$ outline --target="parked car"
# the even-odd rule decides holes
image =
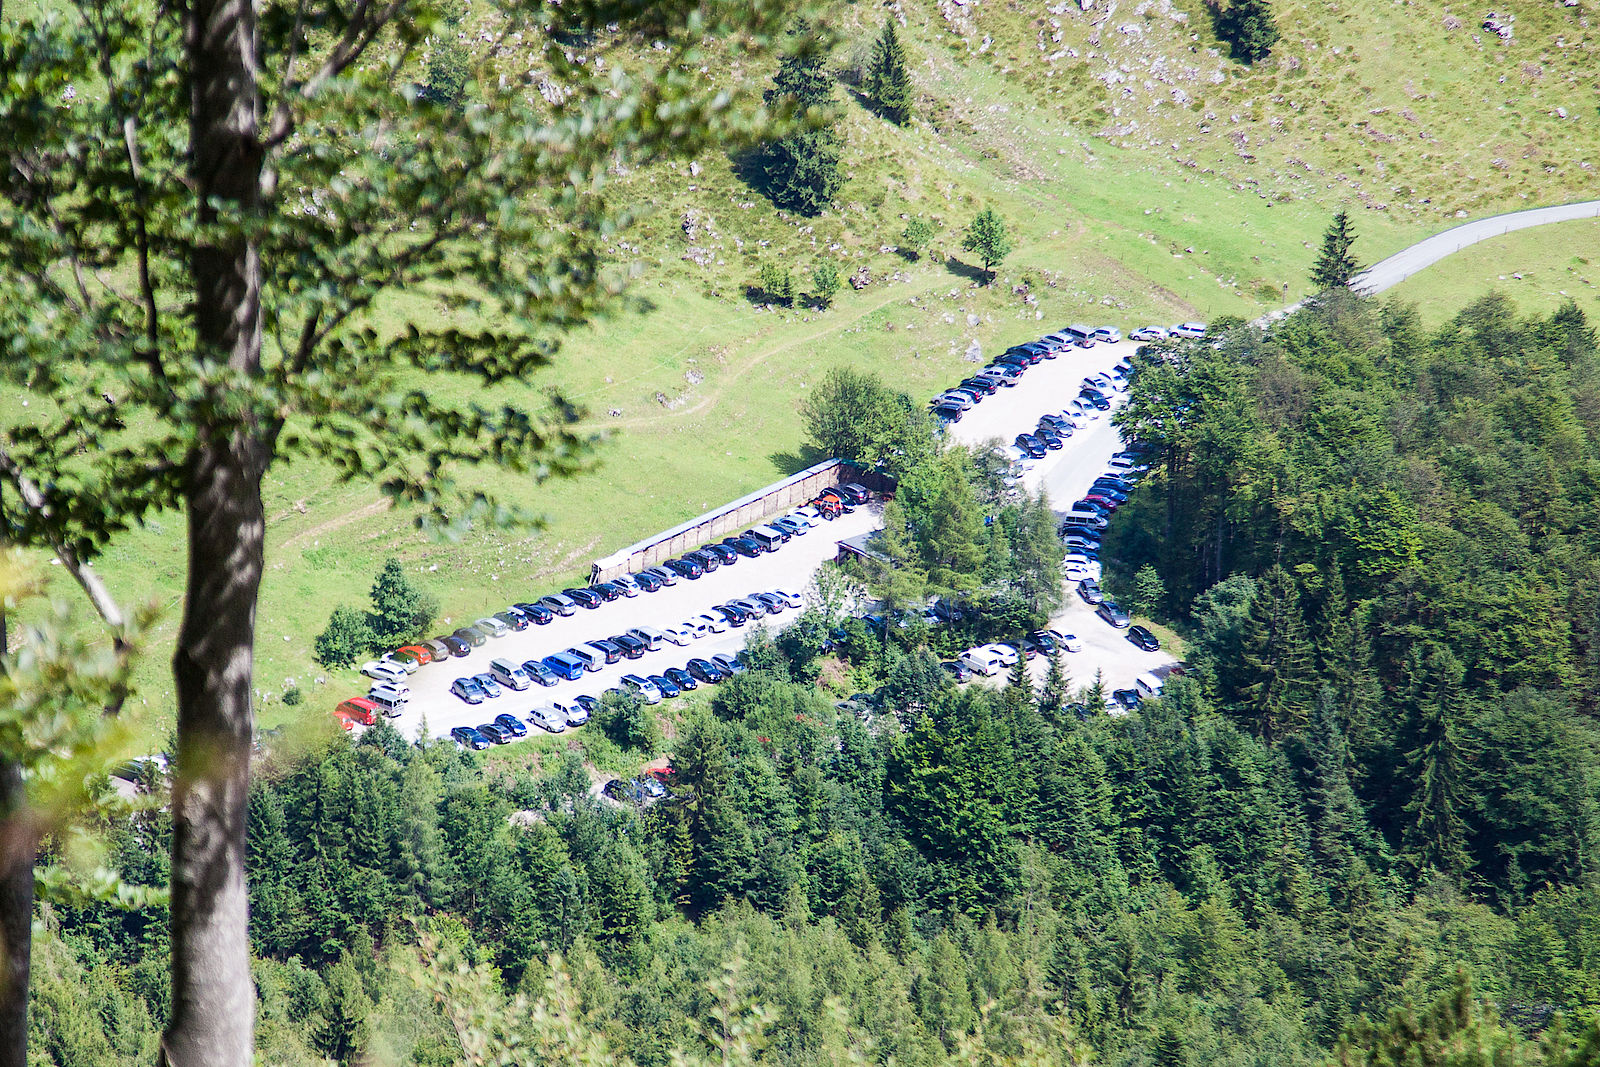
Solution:
[[[533,624],[539,626],[547,625],[554,621],[555,614],[552,610],[543,604],[528,602],[520,602],[511,606]]]
[[[495,744],[504,744],[513,739],[495,724],[487,723],[475,727],[479,734]]]
[[[1036,653],[1051,656],[1060,650],[1053,634],[1045,630],[1036,630],[1027,635],[1024,645],[1031,645]]]
[[[690,691],[698,688],[699,682],[692,674],[683,668],[671,667],[662,672],[665,677],[682,691]]]
[[[661,566],[652,566],[639,573],[650,575],[660,582],[664,588],[675,585],[677,581],[677,575],[671,571]]]
[[[767,614],[772,615],[778,614],[787,607],[787,602],[774,593],[768,592],[756,592],[749,595],[746,599],[761,604]]]
[[[622,648],[606,639],[596,639],[586,643],[583,647],[592,650],[600,655],[605,665],[613,664],[619,662],[624,656]]]
[[[566,653],[562,652],[545,657],[541,662],[545,667],[559,678],[568,681],[574,681],[580,679],[587,669],[583,661]]]
[[[551,687],[557,685],[560,679],[556,673],[542,661],[537,659],[530,659],[522,662],[520,666],[531,682],[543,687]]]
[[[434,655],[433,651],[424,644],[419,643],[405,646],[397,650],[397,653],[407,653],[418,660],[420,664],[426,665],[438,657]]]
[[[646,675],[646,679],[653,684],[661,694],[663,698],[672,699],[681,696],[682,688],[663,674]]]
[[[529,619],[519,611],[509,608],[503,611],[495,613],[493,617],[514,631],[518,632],[525,631],[531,624]]]
[[[435,639],[446,647],[452,657],[463,657],[471,652],[471,644],[452,634]]]
[[[629,673],[620,679],[623,689],[639,697],[647,704],[653,705],[659,703],[662,699],[662,693],[655,685],[646,678],[641,675]]]
[[[1052,631],[1055,635],[1058,646],[1068,653],[1078,653],[1083,651],[1083,644],[1081,639],[1075,634]]]
[[[1068,533],[1060,538],[1063,546],[1069,550],[1092,556],[1098,553],[1101,547],[1100,539],[1086,534]]]
[[[1206,324],[1198,322],[1183,322],[1170,327],[1170,335],[1177,337],[1195,339],[1203,338],[1206,333]]]
[[[1128,640],[1144,651],[1151,652],[1158,651],[1160,647],[1159,639],[1150,631],[1142,626],[1134,625],[1129,628],[1127,635]]]
[[[843,496],[845,500],[854,506],[860,506],[868,503],[871,498],[871,492],[864,486],[858,483],[848,483],[837,488],[839,493]]]
[[[571,616],[575,613],[577,606],[576,602],[566,596],[557,594],[551,594],[541,598],[537,603],[556,615],[566,617]]]
[[[1116,327],[1108,326],[1099,326],[1093,332],[1097,341],[1108,343],[1118,343],[1122,340],[1122,336],[1120,332]]]
[[[1103,600],[1097,608],[1096,614],[1106,622],[1116,628],[1123,629],[1129,627],[1131,621],[1128,615],[1113,600]]]
[[[458,628],[452,635],[467,643],[474,648],[480,647],[486,643],[487,637],[485,632],[471,625]]]
[[[731,677],[736,674],[744,673],[747,669],[743,662],[737,654],[718,653],[709,658],[726,677]]]
[[[729,624],[726,616],[720,613],[708,612],[693,618],[688,622],[698,625],[714,634],[725,632],[728,628]]]
[[[703,575],[703,568],[698,564],[692,561],[684,559],[674,559],[666,561],[665,566],[679,576],[691,580],[698,580]]]
[[[386,653],[378,659],[380,663],[399,667],[407,675],[414,673],[423,665],[423,660],[411,652],[403,649]]]
[[[642,590],[634,577],[628,574],[623,574],[609,580],[608,583],[622,592],[623,596],[630,598],[637,597]]]
[[[765,551],[764,547],[752,539],[738,536],[731,536],[724,539],[721,543],[734,551],[739,555],[753,558],[761,554]]]
[[[519,692],[528,688],[533,684],[533,678],[521,665],[502,658],[497,658],[490,663],[490,673],[499,684]]]
[[[742,609],[731,604],[714,605],[713,612],[721,615],[728,625],[735,627],[743,626],[749,619],[749,614]]]
[[[1119,706],[1129,712],[1137,709],[1141,703],[1141,697],[1135,689],[1118,689],[1111,692],[1110,703],[1114,706]]]
[[[720,568],[722,564],[721,557],[702,549],[696,549],[685,554],[683,558],[700,566],[703,574],[709,574]]]
[[[361,666],[360,672],[368,677],[381,682],[404,682],[408,675],[405,669],[401,665],[375,660],[371,660]]]
[[[1079,596],[1086,604],[1097,605],[1103,602],[1104,594],[1098,582],[1094,578],[1080,580],[1077,591]]]
[[[954,406],[963,412],[970,409],[976,402],[972,395],[956,390],[951,390],[936,396],[929,406],[936,408],[942,406]]]
[[[1064,447],[1065,439],[1051,428],[1046,427],[1035,431],[1034,436],[1047,450],[1059,450]]]
[[[1044,457],[1048,451],[1044,444],[1031,434],[1021,433],[1015,440],[1015,446],[1031,458],[1038,459]]]
[[[547,705],[543,705],[530,710],[529,716],[533,724],[551,733],[563,733],[568,723],[568,716],[552,707]]]
[[[664,640],[674,645],[685,646],[695,640],[696,632],[688,626],[666,626],[662,631]]]
[[[739,558],[738,552],[728,545],[719,542],[706,545],[700,550],[713,554],[724,566],[736,563]]]
[[[503,688],[494,676],[487,671],[473,676],[473,680],[477,682],[485,697],[490,698],[497,698],[503,695]]]
[[[983,396],[991,395],[998,391],[999,383],[991,378],[980,375],[975,375],[964,380],[960,383],[963,388],[975,390],[979,394]]]
[[[654,593],[663,588],[663,583],[656,575],[648,571],[642,571],[633,575],[632,580],[637,587],[645,592]]]
[[[624,594],[622,589],[608,582],[598,582],[587,587],[588,591],[600,597],[603,602],[609,603],[623,598]]]
[[[500,713],[494,720],[495,724],[504,732],[514,738],[521,738],[526,736],[528,732],[527,726],[519,718],[509,713]]]
[[[1069,581],[1080,582],[1087,579],[1099,579],[1101,572],[1101,566],[1097,559],[1092,559],[1087,555],[1079,553],[1071,553],[1064,558],[1062,566],[1063,575]]]
[[[738,597],[728,602],[729,605],[740,609],[752,620],[761,618],[770,613],[764,604],[749,597]]]
[[[485,694],[481,686],[474,677],[460,677],[455,680],[451,688],[451,692],[470,705],[476,705],[482,703],[485,698]]]
[[[491,616],[476,620],[471,626],[489,637],[502,637],[511,632],[511,627],[496,617]]]
[[[1166,340],[1169,335],[1168,330],[1162,326],[1149,325],[1132,330],[1129,336],[1132,341],[1157,341]]]
[[[605,602],[605,598],[594,589],[575,587],[563,589],[562,594],[579,606],[591,610],[596,609]]]
[[[573,699],[573,704],[567,708],[570,722],[572,714],[583,714],[582,722],[587,722],[589,716],[598,710],[600,702],[596,697],[586,694],[581,694]]]
[[[688,661],[686,668],[689,674],[698,681],[707,684],[716,684],[722,681],[724,677],[723,672],[713,663],[709,660],[697,657]]]
[[[952,677],[955,682],[960,683],[970,680],[973,676],[972,670],[964,664],[958,661],[953,660],[941,662],[940,667]]]
[[[798,521],[788,516],[782,516],[768,521],[768,525],[772,526],[793,536],[801,536],[808,532],[810,527],[809,523]]]
[[[630,634],[619,634],[606,639],[621,649],[624,657],[628,659],[637,659],[642,657],[647,650],[645,642]]]
[[[474,750],[488,749],[492,743],[474,728],[465,726],[459,726],[452,729],[450,735],[457,743]]]
[[[434,661],[439,662],[450,658],[453,654],[449,645],[439,637],[421,642],[422,647],[428,649]]]

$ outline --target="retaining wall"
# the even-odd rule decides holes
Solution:
[[[873,471],[862,471],[841,460],[831,459],[596,561],[592,564],[590,584],[598,583],[625,573],[636,572],[756,525],[772,515],[807,503],[827,487],[855,481],[878,493],[893,492],[895,483],[892,477]]]

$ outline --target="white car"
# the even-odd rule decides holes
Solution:
[[[803,607],[804,601],[800,595],[794,592],[781,589],[773,589],[770,592],[785,604],[788,608],[795,609],[799,609]]]
[[[1167,339],[1169,335],[1168,329],[1160,326],[1150,325],[1133,330],[1129,335],[1131,340],[1138,341],[1159,341]]]
[[[726,619],[720,616],[707,613],[694,617],[690,622],[701,624],[702,632],[719,633],[725,632],[728,628]]]
[[[391,652],[383,655],[377,662],[402,669],[408,675],[414,673],[420,668],[421,664],[416,660],[408,657],[402,658],[397,657]]]
[[[559,733],[564,731],[567,725],[567,716],[553,707],[541,706],[530,710],[528,717],[534,724],[551,733]]]
[[[1117,328],[1110,326],[1101,326],[1094,329],[1094,335],[1097,341],[1108,343],[1120,343],[1123,337]]]
[[[809,504],[795,509],[789,513],[790,517],[805,520],[815,526],[825,520],[821,513],[814,507]]]
[[[1073,633],[1061,633],[1054,630],[1049,631],[1055,638],[1057,642],[1067,653],[1080,653],[1083,649],[1083,641]]]
[[[1072,553],[1065,557],[1062,566],[1064,576],[1067,580],[1076,582],[1091,578],[1097,581],[1101,578],[1101,567],[1098,561],[1092,560],[1082,554]]]
[[[689,644],[695,636],[693,632],[685,628],[668,626],[661,631],[665,640],[680,647]]]
[[[502,637],[511,632],[510,627],[500,620],[492,617],[485,617],[474,621],[474,626],[493,637]]]
[[[1206,324],[1198,322],[1185,322],[1172,326],[1170,332],[1172,336],[1187,338],[1204,338],[1206,331]]]
[[[362,665],[360,672],[368,677],[380,682],[399,683],[406,682],[407,674],[405,670],[397,664],[373,660]]]

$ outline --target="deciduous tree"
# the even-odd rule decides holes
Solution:
[[[1013,244],[1004,219],[992,208],[985,208],[974,217],[963,239],[962,248],[978,256],[987,275],[986,284],[992,284],[995,274],[994,270],[1011,252]]]

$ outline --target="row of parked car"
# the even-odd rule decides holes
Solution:
[[[993,676],[1011,668],[1020,656],[1029,661],[1039,655],[1052,656],[1060,652],[1082,652],[1083,644],[1077,636],[1052,629],[1042,629],[1031,632],[1020,643],[1020,647],[1007,643],[991,643],[968,649],[946,667],[960,682],[973,675]]]
[[[945,425],[957,421],[975,405],[1001,388],[1015,386],[1027,368],[1047,359],[1054,359],[1073,347],[1092,347],[1098,340],[1119,341],[1121,334],[1112,326],[1093,328],[1074,325],[1059,332],[1048,334],[1036,340],[1013,346],[990,362],[985,368],[930,401],[931,412]]]
[[[650,704],[677,697],[702,685],[714,685],[744,671],[746,667],[738,654],[717,654],[712,656],[690,658],[683,667],[672,667],[653,675],[629,674],[622,677],[620,685],[605,690],[599,698],[585,693],[566,699],[551,699],[525,712],[527,721],[509,713],[501,713],[492,721],[476,727],[460,726],[451,730],[451,737],[464,747],[482,750],[496,744],[504,744],[527,736],[529,723],[551,733],[561,733],[569,726],[579,726],[587,723],[605,696],[634,697]],[[507,691],[496,683],[494,689],[478,701],[497,697]]]

